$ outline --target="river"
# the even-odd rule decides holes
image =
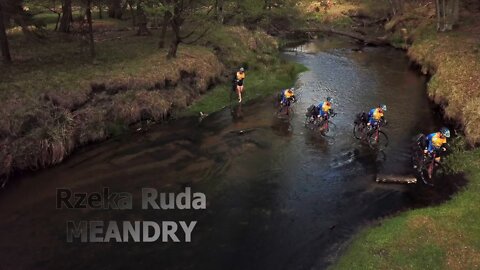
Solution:
[[[361,227],[380,218],[402,210],[438,202],[453,191],[452,187],[429,189],[416,185],[376,184],[375,177],[379,173],[409,174],[409,145],[411,137],[418,132],[430,132],[439,126],[425,92],[427,78],[412,69],[404,53],[390,48],[366,48],[358,53],[350,43],[317,40],[285,53],[284,57],[305,64],[310,70],[300,75],[296,84],[299,102],[294,105],[295,113],[290,121],[274,117],[273,98],[232,107],[210,115],[201,122],[196,118],[181,119],[150,128],[148,132],[133,133],[80,149],[63,164],[50,169],[21,176],[0,193],[0,269],[142,269],[323,269],[332,263],[354,233]],[[66,243],[66,224],[68,220],[107,220],[198,221],[190,243]],[[77,192],[99,192],[104,186],[118,192],[131,192],[138,203],[142,187],[151,187],[163,192],[180,192],[186,187],[207,194],[206,210],[141,210],[138,204],[131,210],[56,209],[56,188],[69,188]],[[376,153],[353,138],[352,133],[354,114],[368,110],[381,103],[387,104],[386,117],[390,124],[385,130],[391,140],[385,153]],[[334,107],[338,114],[333,120],[336,126],[329,137],[315,136],[303,128],[304,112],[309,105],[319,102],[327,96],[334,97]]]

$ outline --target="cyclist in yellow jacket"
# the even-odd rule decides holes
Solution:
[[[435,132],[428,135],[426,139],[427,139],[427,147],[425,151],[427,153],[431,154],[435,151],[437,151],[441,149],[443,145],[447,143],[447,138],[451,137],[450,136],[450,131],[448,128],[444,127],[438,132]]]
[[[368,116],[368,121],[367,125],[371,127],[376,127],[379,123],[381,121],[385,121],[384,118],[384,112],[388,111],[387,110],[387,106],[385,105],[380,105],[376,108],[374,108],[369,111]]]
[[[320,103],[317,107],[318,113],[318,117],[322,117],[325,118],[333,114],[332,104],[333,100],[331,97],[327,97],[325,101]]]

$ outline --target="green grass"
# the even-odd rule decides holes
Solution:
[[[331,269],[455,269],[480,269],[480,227],[478,223],[480,219],[480,209],[478,205],[480,201],[480,149],[465,151],[458,149],[448,158],[447,163],[454,172],[466,172],[470,183],[450,200],[442,205],[409,211],[392,218],[383,221],[381,226],[364,229],[355,239],[344,255]]]
[[[252,72],[247,71],[247,77],[245,81],[245,88],[243,103],[256,98],[260,98],[268,96],[278,92],[282,89],[292,86],[296,79],[298,74],[306,70],[306,67],[300,64],[295,63],[279,62],[279,63],[271,67],[264,70],[250,71]],[[208,93],[192,104],[182,115],[195,115],[200,112],[209,113],[219,110],[232,103],[237,103],[237,97],[236,93],[232,91],[231,84],[227,84],[217,86]]]

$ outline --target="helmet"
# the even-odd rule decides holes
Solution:
[[[440,130],[440,133],[446,137],[449,138],[450,136],[450,130],[448,128],[444,127],[443,126]]]
[[[295,88],[293,87],[292,86],[289,90],[293,92],[294,90],[295,92]]]
[[[327,102],[331,102],[334,100],[330,97],[327,97],[326,100]]]
[[[293,88],[289,88],[291,89],[287,89],[288,94],[289,93],[293,93]]]
[[[387,111],[387,106],[385,104],[381,104],[382,105],[378,105],[380,106],[378,107],[382,109],[380,110]]]
[[[242,66],[240,69],[241,72],[244,72],[245,70]]]

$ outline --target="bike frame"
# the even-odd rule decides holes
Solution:
[[[281,103],[281,107],[279,111],[279,113],[282,113],[283,109],[286,108],[286,115],[289,115],[290,111],[291,103],[295,101],[288,100],[288,98],[286,104],[282,104],[284,103],[280,102]]]
[[[329,121],[330,115],[328,113],[323,117],[323,121],[324,121],[322,129],[324,130],[328,130],[329,126]]]
[[[437,153],[433,152],[431,158],[431,162],[430,160],[427,168],[428,175],[431,180],[433,177],[433,173],[435,165],[435,162],[436,154]]]

